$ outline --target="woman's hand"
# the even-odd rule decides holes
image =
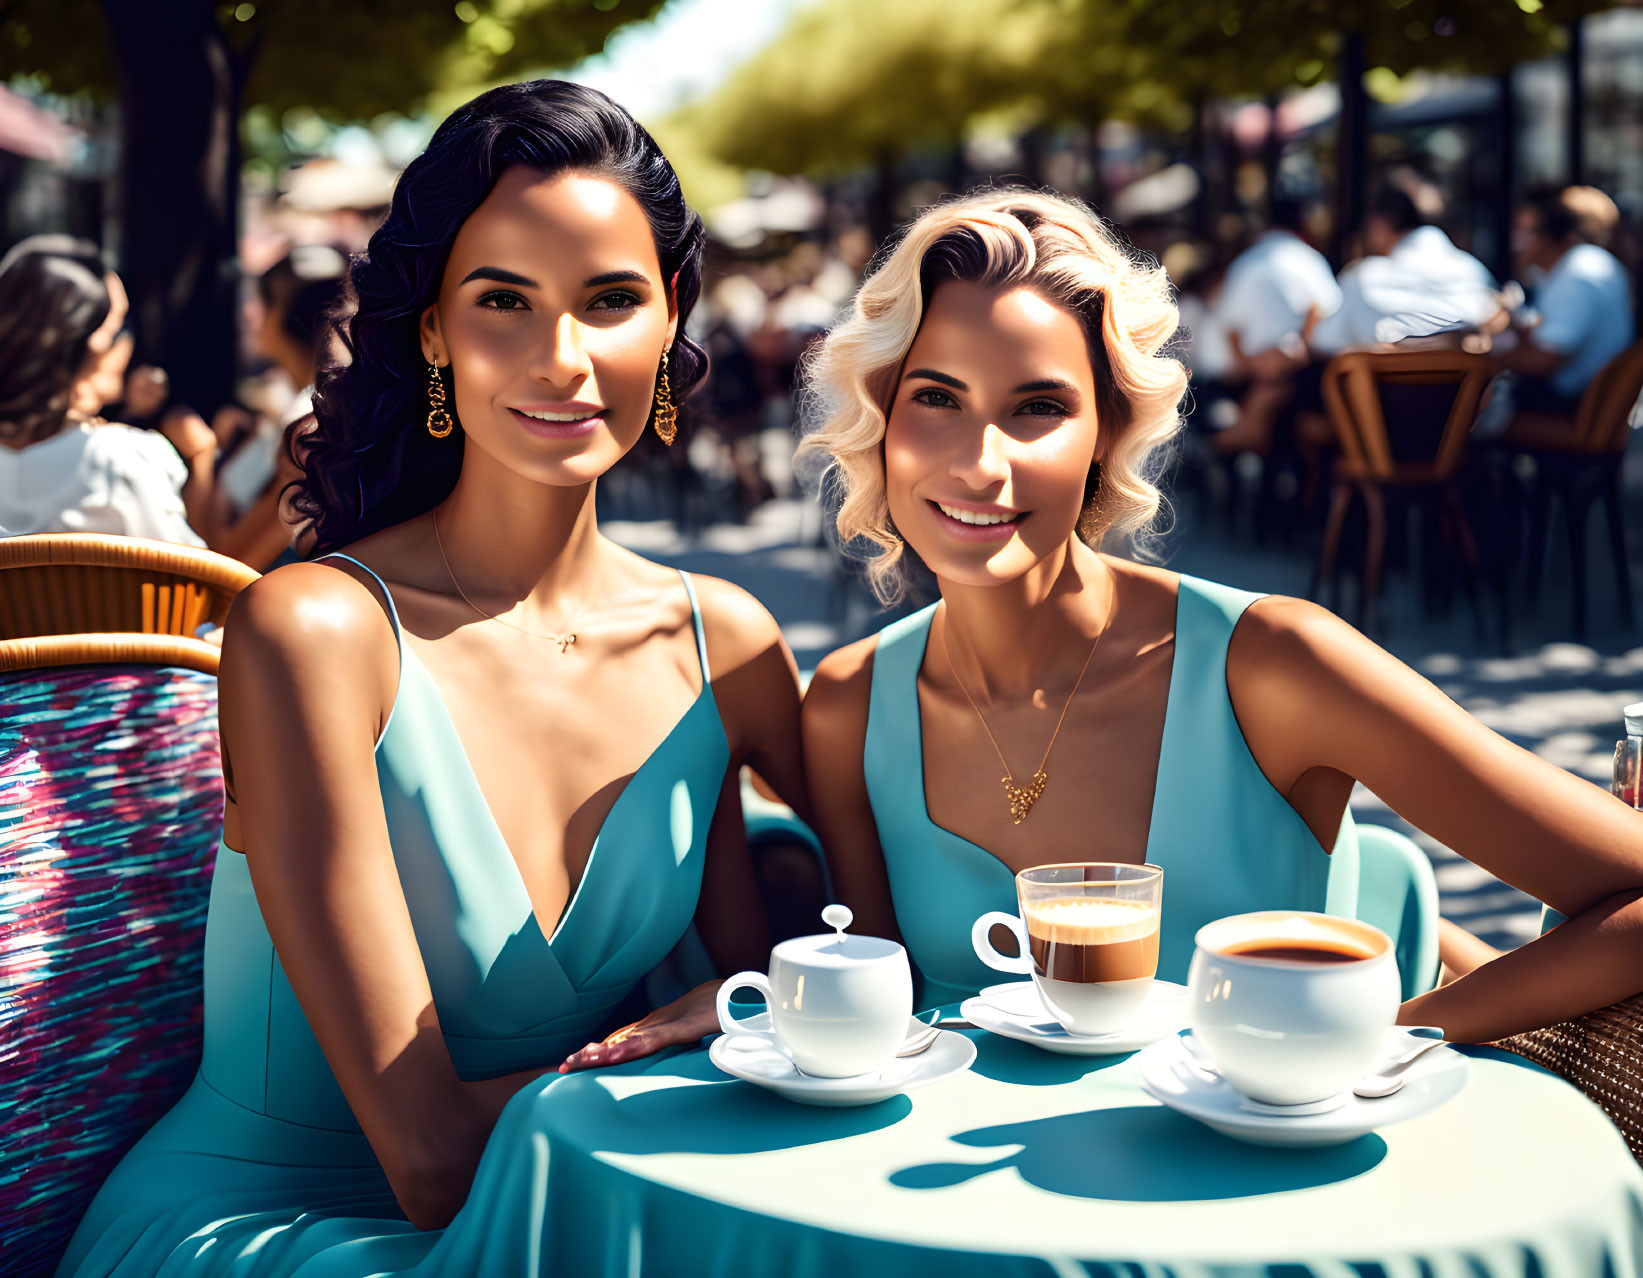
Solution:
[[[640,1021],[617,1030],[600,1043],[591,1043],[571,1055],[558,1069],[561,1074],[585,1068],[614,1065],[648,1055],[670,1046],[693,1043],[720,1029],[716,1009],[716,995],[723,981],[713,980],[699,985],[672,1003],[658,1009]]]

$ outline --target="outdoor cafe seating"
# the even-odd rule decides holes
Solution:
[[[1537,594],[1548,549],[1550,512],[1554,502],[1561,507],[1570,555],[1573,632],[1583,638],[1587,624],[1587,527],[1593,506],[1602,506],[1609,555],[1615,576],[1620,615],[1627,628],[1634,624],[1634,608],[1621,502],[1621,469],[1635,407],[1643,393],[1643,342],[1637,342],[1605,365],[1587,387],[1572,419],[1539,409],[1518,410],[1507,430],[1491,444],[1496,450],[1531,461],[1530,476],[1521,498],[1529,508],[1528,575],[1531,599]]]
[[[1448,1102],[1384,1128],[1366,1106],[1418,1103],[1437,1082],[1414,1080],[1401,1100],[1354,1101],[1365,1127],[1342,1141],[1329,1113],[1297,1120],[1326,1135],[1314,1148],[1245,1143],[1161,1105],[1141,1077],[1146,1051],[1053,1047],[987,1032],[960,1007],[930,1008],[925,1017],[953,1025],[972,1063],[924,1090],[898,1086],[874,1104],[796,1105],[720,1070],[720,1048],[677,1051],[560,1080],[542,1111],[505,1110],[499,1129],[535,1121],[536,1139],[518,1133],[520,1192],[552,1221],[547,1273],[893,1273],[935,1264],[953,1274],[1623,1274],[1639,1263],[1635,1218],[1643,1192],[1643,999],[1453,1057]],[[256,575],[211,553],[125,539],[65,535],[0,540],[0,1056],[13,1103],[0,1133],[0,1268],[17,1278],[48,1274],[90,1196],[121,1153],[187,1086],[199,1056],[201,947],[222,798],[216,735],[216,647],[192,632],[224,621],[231,598]],[[1364,826],[1352,890],[1356,915],[1392,938],[1404,998],[1436,982],[1436,883],[1424,853],[1393,831]]]
[[[1349,351],[1330,360],[1322,375],[1322,395],[1338,446],[1333,489],[1311,593],[1333,578],[1347,516],[1354,502],[1362,504],[1366,518],[1358,613],[1360,626],[1372,629],[1386,551],[1389,518],[1413,503],[1421,513],[1433,541],[1457,559],[1482,632],[1484,628],[1479,596],[1480,556],[1459,487],[1469,440],[1491,372],[1486,358],[1459,350],[1375,350]]]

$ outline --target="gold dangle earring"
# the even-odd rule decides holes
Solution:
[[[429,378],[428,397],[430,408],[427,420],[427,431],[433,438],[442,439],[450,435],[453,428],[453,420],[445,407],[446,394],[436,360],[429,360]]]
[[[659,377],[656,385],[653,420],[656,433],[665,445],[671,446],[675,440],[677,432],[677,410],[672,400],[667,370],[667,362],[670,349],[665,347],[659,371]]]

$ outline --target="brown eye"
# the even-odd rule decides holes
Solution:
[[[482,308],[504,311],[527,310],[529,305],[520,294],[505,290],[497,290],[482,295],[478,303]]]
[[[591,303],[590,309],[607,310],[622,310],[635,308],[643,305],[642,299],[632,292],[624,291],[618,291],[602,295]]]
[[[923,388],[913,393],[910,401],[932,407],[944,407],[956,404],[951,395],[944,391],[933,388]]]

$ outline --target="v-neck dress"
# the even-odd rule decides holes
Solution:
[[[119,1164],[89,1207],[59,1267],[58,1276],[127,1275],[349,1278],[392,1273],[472,1275],[530,1272],[545,1229],[576,1227],[556,1219],[521,1164],[541,1152],[532,1130],[560,1075],[548,1074],[516,1094],[492,1133],[467,1203],[447,1230],[419,1232],[406,1222],[290,987],[256,903],[245,856],[220,845],[210,897],[205,943],[203,1056],[193,1086]],[[392,851],[447,1048],[459,1075],[471,1080],[555,1065],[606,1028],[614,1010],[685,934],[698,902],[708,830],[728,766],[729,750],[711,687],[701,616],[690,579],[681,573],[692,611],[703,686],[694,703],[629,781],[603,823],[578,886],[551,937],[544,933],[430,673],[404,642],[391,595],[380,582],[400,651],[400,682],[376,751],[377,773]]]
[[[1242,734],[1226,687],[1226,655],[1234,626],[1255,595],[1183,575],[1179,580],[1175,641],[1146,858],[1165,869],[1158,976],[1184,983],[1198,927],[1226,915],[1262,909],[1296,908],[1351,915],[1356,908],[1358,876],[1357,840],[1349,811],[1345,815],[1332,853],[1326,853],[1307,825],[1261,771]],[[1005,978],[978,960],[969,940],[972,922],[986,911],[1018,912],[1013,873],[996,855],[934,823],[927,809],[918,681],[936,604],[881,630],[874,654],[864,755],[865,781],[888,873],[897,923],[923,981],[920,1003],[928,1008],[964,998]],[[1051,860],[1078,859],[1076,851],[1057,846]],[[1071,776],[1072,760],[1061,759],[1057,776]]]

